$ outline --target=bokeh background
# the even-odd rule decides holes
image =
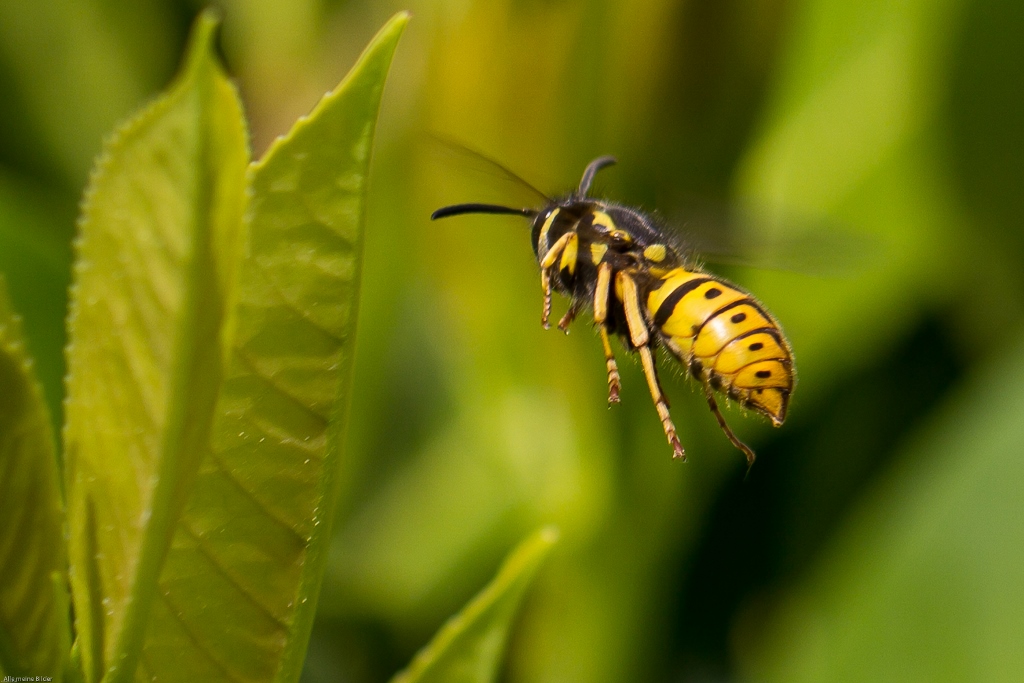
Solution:
[[[374,31],[398,8],[414,11],[387,88],[374,158],[352,421],[341,508],[304,682],[385,681],[490,577],[507,549],[540,523],[557,522],[563,538],[531,593],[513,635],[503,676],[507,681],[1018,681],[1024,676],[1024,84],[1024,5],[1016,0],[448,0],[239,0],[224,2],[223,53],[245,99],[256,156],[343,76]],[[568,336],[540,328],[541,292],[524,222],[509,217],[469,217],[431,224],[430,210],[459,201],[529,202],[530,196],[486,168],[430,142],[433,133],[485,151],[551,194],[571,189],[589,159],[612,152],[621,162],[597,181],[607,196],[661,211],[687,226],[683,197],[760,217],[735,229],[750,245],[836,229],[862,236],[874,252],[837,276],[731,267],[719,271],[755,292],[778,316],[793,343],[800,377],[788,421],[779,431],[734,408],[726,416],[760,454],[749,476],[694,390],[677,371],[662,373],[690,462],[673,462],[637,365],[623,361],[624,403],[609,411],[600,343],[582,319]],[[53,413],[60,415],[64,310],[77,201],[104,135],[169,81],[199,3],[181,0],[3,0],[0,16],[0,262],[25,325]]]

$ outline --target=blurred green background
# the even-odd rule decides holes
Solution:
[[[399,8],[414,12],[387,86],[374,159],[352,425],[340,515],[304,677],[306,683],[386,680],[488,579],[511,544],[541,523],[558,523],[563,540],[538,580],[514,633],[504,674],[507,681],[1017,681],[1024,673],[1024,214],[1024,7],[1016,0],[636,0],[449,0],[239,0],[224,2],[223,52],[245,100],[256,157],[341,78],[377,27]],[[755,292],[781,320],[795,350],[800,380],[786,425],[777,431],[734,408],[726,416],[760,456],[749,475],[693,388],[677,371],[662,372],[689,463],[673,462],[637,365],[623,360],[623,404],[609,411],[600,343],[583,320],[567,336],[540,328],[541,292],[524,221],[478,216],[431,224],[430,210],[459,201],[524,202],[522,191],[435,148],[427,134],[445,135],[487,152],[551,194],[570,189],[591,157],[612,152],[621,162],[596,183],[610,197],[670,213],[681,196],[753,210],[752,240],[834,225],[870,238],[877,255],[844,278],[736,268],[719,271]],[[3,0],[0,13],[0,258],[54,413],[60,414],[64,310],[77,202],[103,137],[171,78],[198,3],[168,0]]]

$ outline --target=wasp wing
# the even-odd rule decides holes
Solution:
[[[884,246],[878,238],[857,230],[852,225],[831,218],[760,209],[714,206],[709,203],[689,200],[685,207],[673,211],[668,219],[662,218],[667,230],[677,235],[683,244],[685,250],[698,260],[726,265],[793,272],[822,277],[848,277],[870,268],[879,262],[884,253]],[[673,219],[676,215],[686,217],[681,220]]]
[[[477,182],[467,184],[499,185],[498,191],[502,203],[516,206],[531,207],[543,206],[552,202],[551,198],[511,169],[484,153],[455,140],[436,133],[425,133],[423,137],[428,153],[428,158],[435,160],[439,167],[439,171],[446,174],[459,173],[476,178]]]

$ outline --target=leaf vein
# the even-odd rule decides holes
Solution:
[[[192,538],[200,552],[210,563],[222,577],[230,583],[273,622],[280,629],[287,632],[288,626],[282,619],[273,613],[271,609],[258,600],[254,594],[242,584],[238,577],[227,568],[216,558],[207,545],[205,538],[196,531],[187,520],[183,518],[181,528],[186,533]]]
[[[242,483],[226,466],[221,460],[218,453],[211,453],[210,457],[217,467],[228,480],[230,482],[249,499],[270,519],[289,531],[304,547],[308,541],[295,527],[274,513],[265,502],[258,498],[256,494],[245,486]]]
[[[315,329],[326,335],[333,341],[340,346],[345,342],[345,338],[338,333],[325,327],[310,317],[307,311],[302,308],[285,295],[283,291],[278,285],[273,276],[274,271],[258,266],[261,275],[264,279],[268,286],[278,297],[282,305]]]
[[[322,430],[326,429],[328,419],[306,403],[300,398],[291,393],[284,388],[271,376],[262,371],[250,354],[240,347],[236,347],[236,356],[250,371],[253,376],[265,383],[268,387],[295,404],[308,414],[316,419]]]
[[[169,613],[179,624],[182,630],[189,639],[194,643],[196,650],[200,652],[219,669],[224,673],[227,678],[238,683],[245,683],[245,681],[237,676],[224,664],[215,657],[212,651],[196,634],[188,624],[177,611],[177,607],[171,600],[167,592],[163,590],[158,591],[160,598],[166,605]]]

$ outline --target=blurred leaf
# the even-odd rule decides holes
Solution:
[[[554,397],[524,392],[514,396],[483,397],[475,393],[478,405],[471,414],[450,419],[447,430],[373,493],[337,535],[331,549],[320,613],[350,619],[383,619],[400,625],[402,640],[418,645],[433,631],[438,619],[460,608],[464,596],[472,593],[511,544],[540,521],[555,519],[560,527],[576,531],[578,508],[587,509],[570,495],[585,496],[588,480],[571,459],[579,447],[562,435],[571,429],[569,415]]]
[[[249,252],[242,266],[235,339],[213,430],[213,451],[203,462],[189,503],[181,519],[160,581],[161,600],[155,604],[144,653],[144,666],[149,677],[213,681],[293,681],[299,678],[315,609],[333,519],[351,383],[351,368],[359,292],[367,179],[376,120],[385,78],[409,15],[401,12],[382,28],[344,81],[250,168]]]
[[[324,69],[325,61],[321,48],[324,32],[328,25],[322,0],[220,0],[218,4],[230,19],[225,26],[223,41],[229,64],[238,65],[236,76],[246,97],[246,105],[256,154],[265,149],[280,132],[290,126],[298,116],[308,112],[309,103],[323,93],[321,73],[341,74],[357,55],[356,35],[361,41],[366,32],[354,31],[343,37],[331,36],[334,49],[352,48],[346,59],[329,70]],[[378,25],[378,19],[369,26]]]
[[[878,487],[853,516],[805,582],[790,593],[769,622],[749,627],[742,654],[749,681],[1018,681],[1024,665],[1024,572],[1024,499],[1020,496],[1024,485],[1024,347],[1018,346],[995,360],[959,392],[958,398],[941,411],[899,462],[901,466]]]
[[[1024,179],[1024,133],[1020,113],[1024,104],[1024,89],[1015,86],[1024,80],[1024,43],[1021,39],[1021,29],[1024,24],[1024,4],[1010,0],[978,0],[968,3],[957,27],[956,51],[950,58],[952,71],[947,103],[950,127],[950,158],[966,201],[972,210],[987,220],[979,221],[979,229],[998,230],[1014,249],[1018,263],[1024,247],[1024,235],[1020,229],[1020,217],[1024,211],[1024,194],[1019,191]]]
[[[128,3],[112,3],[101,0],[51,0],[45,3],[13,0],[0,3],[0,58],[14,85],[13,102],[24,103],[30,131],[19,131],[6,143],[16,148],[30,165],[44,164],[47,175],[55,171],[70,187],[79,187],[106,131],[141,102],[153,80],[166,77],[172,42],[169,26],[170,13],[165,4],[150,0]]]
[[[408,668],[393,679],[393,683],[486,683],[495,679],[504,652],[509,631],[523,597],[537,571],[557,539],[558,533],[554,527],[544,527],[523,541],[507,558],[494,579],[456,615],[445,624],[430,643],[418,653]]]
[[[65,658],[70,648],[70,630],[66,581],[66,549],[63,534],[63,514],[52,429],[39,384],[34,375],[21,332],[19,319],[10,308],[4,278],[0,275],[0,440],[0,518],[5,522],[0,528],[0,671],[14,676],[47,675],[60,682]]]
[[[230,308],[241,244],[247,150],[244,124],[237,95],[210,51],[217,22],[207,13],[198,19],[181,75],[169,91],[116,133],[99,160],[84,201],[69,322],[67,423],[65,434],[72,586],[85,681],[126,681],[134,678],[151,606],[157,600],[157,579],[202,454],[206,451],[227,341],[225,318]]]
[[[791,336],[803,384],[795,396],[793,415],[800,414],[798,403],[827,385],[823,375],[841,373],[866,362],[917,320],[907,313],[923,299],[940,299],[953,288],[954,230],[959,216],[947,177],[935,169],[931,124],[940,102],[939,80],[945,61],[946,40],[958,0],[854,4],[822,0],[802,3],[794,14],[792,34],[761,137],[751,146],[737,176],[738,194],[752,207],[778,213],[778,219],[768,214],[776,235],[798,233],[800,226],[783,220],[790,214],[818,216],[862,230],[880,241],[886,258],[879,268],[847,280],[810,283],[775,273],[750,273],[742,282],[773,309]]]

